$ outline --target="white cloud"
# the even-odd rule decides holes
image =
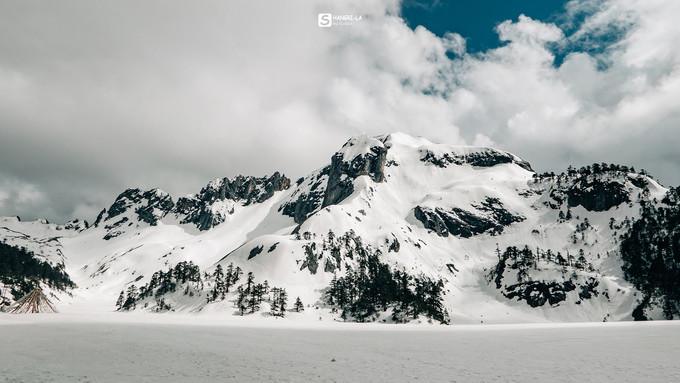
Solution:
[[[680,30],[675,20],[680,16],[680,3],[656,0],[648,2],[628,1],[571,2],[572,9],[585,3],[587,9],[596,10],[573,36],[564,36],[556,26],[521,17],[516,21],[506,21],[497,28],[501,39],[509,44],[480,55],[465,57],[454,64],[459,87],[451,93],[452,108],[459,111],[455,122],[466,137],[483,133],[499,145],[531,159],[539,170],[548,170],[566,166],[567,162],[575,162],[579,165],[595,161],[615,161],[649,168],[665,182],[680,183],[677,171],[669,173],[667,169],[680,166],[678,158],[674,155],[680,136],[673,127],[680,125],[680,71]],[[626,33],[616,44],[596,53],[576,52],[568,55],[560,67],[554,65],[554,54],[546,43],[568,46],[571,41],[613,26]],[[599,61],[609,63],[604,69],[598,66]]]
[[[564,38],[563,31],[553,24],[546,24],[532,19],[522,14],[518,18],[517,22],[507,20],[497,26],[496,30],[501,41],[521,42],[525,44],[544,44],[548,42],[556,42]]]
[[[241,173],[260,175],[280,170],[296,178],[327,162],[330,156],[352,133],[403,131],[441,142],[497,146],[527,158],[539,170],[557,170],[594,161],[621,162],[647,168],[667,183],[679,183],[677,148],[679,143],[680,55],[680,3],[672,0],[573,0],[566,8],[570,14],[590,14],[576,32],[565,35],[559,27],[523,16],[499,24],[497,31],[503,46],[480,54],[467,54],[463,37],[452,32],[441,38],[422,27],[411,30],[399,16],[398,0],[311,1],[268,2],[187,3],[182,1],[112,3],[105,6],[85,1],[60,2],[38,8],[24,1],[8,4],[0,15],[0,161],[3,175],[36,186],[34,191],[26,189],[24,210],[7,208],[12,197],[6,197],[0,214],[25,214],[62,220],[106,206],[124,187],[160,187],[177,196],[197,191],[209,179]],[[626,31],[624,37],[606,49],[571,53],[555,68],[552,46],[585,46],[598,43],[591,38],[612,30]],[[318,12],[361,14],[363,19],[348,27],[317,28]]]
[[[0,212],[4,212],[19,211],[33,211],[37,209],[51,213],[53,212],[45,195],[37,186],[18,179],[3,177],[0,180]],[[14,215],[18,215],[16,212]]]

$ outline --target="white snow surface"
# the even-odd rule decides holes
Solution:
[[[430,326],[322,323],[300,326],[279,321],[266,324],[226,325],[218,320],[190,318],[183,314],[172,316],[117,314],[100,317],[38,314],[19,316],[0,314],[0,337],[8,347],[0,347],[0,375],[8,382],[230,382],[261,381],[294,382],[390,382],[403,381],[460,382],[680,382],[680,365],[676,362],[680,351],[680,322],[651,322],[460,326]]]
[[[303,313],[291,313],[279,321],[309,323],[334,320],[338,317],[320,302],[324,290],[333,278],[333,273],[323,272],[326,255],[322,255],[316,275],[299,267],[305,257],[304,245],[316,242],[320,248],[331,229],[337,237],[351,230],[362,238],[363,243],[381,251],[383,260],[394,268],[443,280],[445,285],[444,303],[454,324],[528,323],[632,320],[631,314],[641,296],[623,279],[619,261],[616,229],[609,229],[611,217],[619,224],[626,217],[633,219],[639,214],[636,200],[602,212],[590,212],[579,206],[571,209],[574,219],[559,222],[558,211],[545,206],[547,190],[554,185],[547,181],[534,183],[532,172],[512,162],[488,167],[478,167],[467,164],[439,167],[421,160],[424,153],[466,155],[495,149],[441,145],[403,134],[393,134],[374,138],[362,135],[353,138],[340,150],[346,161],[369,152],[372,146],[388,147],[385,182],[376,183],[364,175],[354,180],[354,193],[338,204],[319,209],[299,227],[299,233],[310,232],[311,239],[297,239],[292,233],[297,224],[279,211],[282,205],[295,199],[318,181],[325,183],[328,177],[318,170],[310,174],[300,186],[277,192],[265,202],[248,205],[226,201],[213,206],[228,215],[223,223],[207,231],[199,232],[194,225],[179,224],[176,218],[167,216],[153,226],[137,220],[134,210],[125,212],[119,217],[129,217],[119,236],[104,240],[107,230],[102,225],[82,231],[66,230],[40,222],[26,223],[10,218],[2,218],[0,236],[7,238],[15,231],[34,239],[32,247],[40,250],[45,238],[52,238],[54,250],[43,252],[63,254],[67,271],[78,286],[73,298],[61,297],[56,303],[61,312],[83,315],[111,314],[120,292],[132,284],[140,286],[148,282],[153,273],[182,261],[191,261],[210,273],[219,262],[225,267],[231,263],[255,274],[256,282],[268,281],[269,285],[286,288],[291,304],[298,295],[307,307]],[[567,300],[555,306],[531,307],[523,301],[507,300],[485,277],[497,261],[495,249],[525,245],[530,248],[575,253],[582,249],[597,271],[589,274],[600,282],[600,296],[578,304],[578,291],[568,293]],[[424,227],[413,215],[414,206],[450,209],[454,207],[481,214],[477,208],[488,198],[497,199],[508,212],[522,216],[525,220],[507,226],[500,235],[484,233],[467,238],[455,236],[441,237]],[[200,317],[220,316],[226,322],[244,323],[235,315],[231,297],[208,305],[203,297],[188,298],[179,292],[168,298],[176,313],[193,313]],[[539,263],[542,278],[557,278],[560,274],[556,267]],[[246,316],[248,322],[274,321],[264,306],[261,313]],[[577,227],[587,217],[591,225],[574,244],[571,238]],[[665,188],[650,180],[650,199],[663,197]],[[388,245],[396,238],[401,245],[400,252],[389,252]],[[248,260],[252,249],[260,246],[265,250]],[[340,276],[353,261],[344,258]],[[633,188],[628,179],[625,187]]]

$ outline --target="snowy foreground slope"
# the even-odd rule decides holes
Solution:
[[[330,328],[317,325],[305,328],[275,327],[242,327],[187,324],[112,323],[55,321],[56,316],[19,324],[7,324],[0,313],[0,337],[13,347],[0,347],[0,375],[8,382],[161,382],[235,382],[254,381],[299,382],[303,381],[372,382],[426,381],[437,382],[678,382],[680,378],[677,356],[680,352],[680,322],[614,323],[414,327],[410,325],[393,326],[338,324]]]
[[[215,179],[197,194],[175,200],[161,190],[126,190],[90,225],[75,223],[59,226],[39,221],[26,223],[14,218],[1,218],[0,236],[13,244],[32,249],[53,262],[62,262],[78,288],[72,291],[73,297],[56,295],[58,307],[65,312],[110,312],[116,309],[192,313],[234,320],[244,314],[250,320],[274,320],[273,315],[297,322],[342,321],[489,323],[604,321],[632,320],[634,309],[649,319],[663,319],[663,299],[643,293],[625,280],[619,252],[621,237],[641,215],[641,207],[660,203],[668,191],[650,177],[625,167],[603,165],[564,173],[537,175],[528,163],[513,154],[489,148],[446,146],[402,134],[373,137],[361,135],[352,138],[331,158],[331,163],[294,182],[279,173],[264,178],[244,177]],[[298,297],[302,305],[293,310]]]

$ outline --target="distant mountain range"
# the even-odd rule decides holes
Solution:
[[[8,245],[23,248],[37,259],[65,271],[77,287],[65,283],[50,287],[47,280],[5,268],[4,291],[20,281],[38,281],[57,298],[62,309],[175,311],[309,320],[318,318],[351,321],[471,323],[498,323],[552,321],[596,321],[676,318],[680,313],[680,243],[678,190],[661,186],[649,175],[621,165],[598,164],[557,174],[536,174],[528,163],[514,154],[495,149],[434,144],[425,139],[398,133],[374,137],[363,135],[352,137],[324,166],[293,182],[279,172],[260,178],[242,176],[212,180],[197,194],[176,199],[161,190],[127,189],[90,224],[77,220],[60,226],[43,221],[23,222],[17,217],[0,218],[0,238]],[[5,294],[7,303],[19,298]]]

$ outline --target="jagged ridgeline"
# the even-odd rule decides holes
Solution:
[[[168,193],[158,189],[143,191],[139,189],[129,189],[120,194],[109,208],[101,211],[94,224],[95,228],[102,224],[108,233],[103,238],[108,240],[124,233],[126,228],[140,222],[155,226],[166,217],[172,218],[180,224],[186,224],[193,225],[201,231],[206,231],[224,222],[227,217],[232,214],[237,205],[244,206],[264,202],[273,196],[275,192],[288,189],[290,185],[290,180],[276,171],[272,176],[259,178],[254,177],[238,176],[231,180],[227,177],[212,181],[197,194],[179,198],[176,203]]]
[[[595,164],[559,173],[537,174],[529,163],[514,154],[492,148],[435,144],[423,138],[397,133],[372,137],[364,134],[350,138],[326,163],[294,182],[279,172],[265,177],[239,176],[212,180],[196,194],[174,199],[162,190],[127,189],[92,224],[73,228],[1,218],[0,234],[29,245],[55,257],[84,263],[71,277],[88,293],[81,298],[104,301],[122,311],[130,310],[202,312],[312,320],[457,323],[504,323],[522,321],[589,321],[678,318],[678,190],[665,188],[645,172],[614,164]]]
[[[1,303],[3,308],[8,307],[13,302],[27,295],[37,287],[42,285],[56,290],[65,291],[76,287],[64,270],[64,264],[58,264],[54,266],[47,262],[39,260],[34,253],[24,248],[12,246],[4,243],[0,243],[0,284],[0,295]]]

